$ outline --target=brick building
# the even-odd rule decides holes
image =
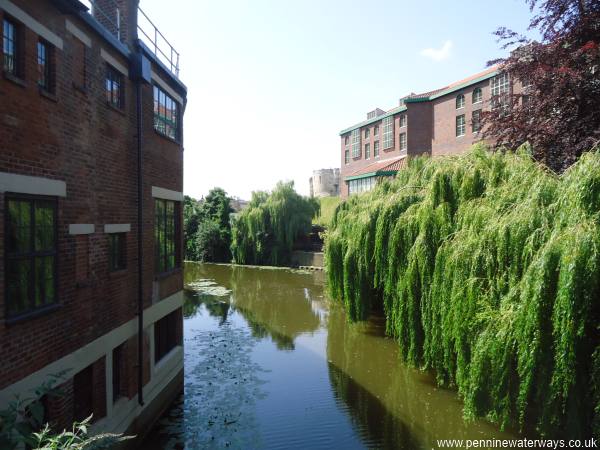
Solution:
[[[29,394],[54,374],[65,373],[59,382],[62,395],[45,399],[45,418],[60,429],[93,413],[93,430],[141,434],[183,388],[182,307],[182,242],[183,158],[182,119],[186,101],[186,88],[178,78],[178,54],[163,41],[154,46],[147,37],[161,36],[137,26],[142,14],[137,0],[97,0],[87,5],[76,0],[0,0],[0,28],[3,37],[0,91],[0,235],[3,251],[0,267],[0,410],[18,394]]]
[[[485,108],[489,108],[491,100],[501,102],[513,88],[521,89],[520,83],[511,84],[507,74],[499,72],[495,66],[482,72],[439,89],[421,94],[411,94],[400,99],[398,106],[386,112],[378,108],[368,113],[366,120],[341,131],[341,196],[346,197],[351,194],[370,190],[381,177],[393,176],[405,163],[408,157],[425,154],[433,156],[455,154],[465,151],[481,139],[480,113]]]

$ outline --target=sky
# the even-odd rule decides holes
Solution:
[[[524,0],[419,0],[374,0],[368,1],[314,0],[172,0],[167,3],[163,0],[140,0],[140,5],[180,54],[180,78],[189,90],[184,119],[184,193],[198,199],[214,187],[222,187],[232,196],[249,199],[252,191],[272,189],[278,180],[293,180],[299,193],[309,195],[309,178],[314,170],[341,166],[339,131],[365,119],[367,112],[377,108],[388,110],[398,105],[399,98],[408,93],[433,90],[485,69],[487,61],[507,54],[491,33],[501,25],[519,32],[526,32],[531,15]]]

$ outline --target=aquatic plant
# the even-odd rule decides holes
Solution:
[[[233,222],[231,250],[235,262],[239,264],[283,265],[289,262],[294,241],[300,236],[310,231],[312,218],[316,215],[319,209],[319,204],[316,199],[303,197],[295,192],[293,182],[279,182],[271,193],[263,192],[253,192],[250,203]]]
[[[402,358],[413,365],[435,371],[439,384],[456,387],[464,400],[466,417],[484,416],[497,423],[546,436],[587,436],[600,434],[600,153],[589,152],[559,177],[532,160],[528,147],[513,153],[491,153],[479,145],[466,155],[441,158],[415,158],[392,180],[380,184],[371,192],[354,196],[338,206],[326,238],[325,262],[330,295],[343,301],[350,321],[364,320],[374,308],[381,308],[386,316],[386,331],[398,341]]]

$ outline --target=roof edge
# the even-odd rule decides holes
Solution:
[[[495,70],[468,81],[447,88],[442,91],[426,97],[416,98],[413,99],[409,98],[404,101],[407,103],[413,103],[429,101],[433,100],[452,93],[474,84],[475,84],[498,75],[500,71],[497,69]]]
[[[405,111],[407,108],[403,105],[398,107],[393,108],[384,114],[371,119],[368,119],[362,122],[360,122],[339,132],[340,136],[356,129],[376,122],[385,118],[393,115],[397,113]]]
[[[398,171],[399,170],[377,170],[379,171],[370,172],[363,174],[345,177],[343,181],[350,181],[358,179],[374,177],[379,176],[389,176],[396,175]]]
[[[410,98],[411,97],[404,98],[404,103],[414,103],[427,102],[452,93],[469,86],[493,77],[499,74],[501,70],[497,69],[478,77],[453,86],[449,86],[436,93],[429,96]],[[406,110],[408,108],[404,105],[392,109],[385,114],[372,119],[371,119],[358,123],[339,132],[340,137],[341,136],[354,130],[370,124],[389,116]]]

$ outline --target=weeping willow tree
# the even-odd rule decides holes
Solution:
[[[531,160],[526,147],[509,154],[491,153],[478,146],[467,155],[437,159],[412,159],[393,181],[383,183],[369,193],[352,197],[337,208],[326,242],[325,260],[330,295],[343,301],[350,320],[364,320],[374,307],[385,311],[387,333],[397,339],[403,359],[413,365],[435,371],[439,384],[456,387],[464,400],[466,417],[484,416],[502,426],[516,426],[522,431],[552,437],[600,435],[600,153],[591,151],[559,177]]]
[[[289,262],[294,241],[300,236],[310,232],[312,219],[318,212],[319,205],[316,199],[301,196],[295,192],[293,182],[279,182],[271,193],[261,191],[252,193],[252,198],[249,204],[233,222],[231,251],[235,262],[239,264],[283,265]]]

